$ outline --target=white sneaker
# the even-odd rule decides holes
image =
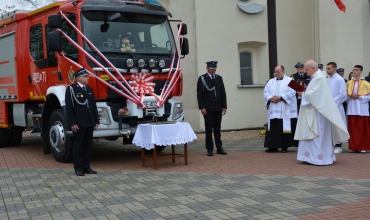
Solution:
[[[337,154],[343,153],[342,152],[342,148],[340,147],[334,147],[334,153]]]

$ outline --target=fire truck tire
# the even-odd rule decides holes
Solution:
[[[63,112],[61,109],[56,109],[52,114],[50,118],[49,124],[48,135],[48,143],[50,147],[52,153],[55,160],[59,162],[66,163],[72,161],[73,151],[73,145],[72,147],[73,142],[71,137],[66,136],[65,130],[66,132],[67,121]]]
[[[156,152],[158,153],[162,151],[167,147],[165,146],[159,145],[161,146],[156,146]],[[151,153],[154,151],[152,150],[146,150],[146,151]]]
[[[8,130],[10,129],[0,128],[0,149],[1,147],[5,147],[9,146],[10,142],[10,130]]]
[[[162,151],[167,147],[165,146],[156,146],[156,152],[158,153]]]
[[[12,146],[17,146],[21,143],[22,139],[22,136],[24,128],[20,127],[13,126],[12,128],[11,126],[10,133],[10,141],[9,145]]]

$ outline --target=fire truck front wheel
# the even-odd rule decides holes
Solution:
[[[50,118],[49,124],[48,137],[50,148],[54,157],[56,161],[66,163],[66,162],[70,162],[72,159],[72,138],[71,138],[67,136],[65,130],[66,132],[67,121],[62,110],[60,109],[56,109],[52,114]]]
[[[10,130],[8,130],[10,129],[0,128],[0,149],[1,147],[5,147],[9,146],[10,142]]]
[[[158,153],[163,151],[166,147],[166,146],[159,145],[157,146],[156,147],[156,152]],[[145,151],[151,153],[154,151],[152,150],[147,150]]]
[[[9,145],[12,146],[18,146],[21,142],[22,138],[22,134],[25,129],[26,128],[13,126],[12,128],[11,126],[10,133],[10,141]]]

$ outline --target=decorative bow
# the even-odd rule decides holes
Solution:
[[[161,97],[160,99],[154,92],[155,83],[151,82],[154,80],[154,76],[150,73],[146,73],[140,72],[142,73],[134,73],[131,75],[129,83],[132,87],[134,91],[138,94],[140,94],[140,100],[143,101],[143,96],[147,95],[148,94],[154,97],[158,102],[161,101]]]

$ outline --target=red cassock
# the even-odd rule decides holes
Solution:
[[[348,146],[350,150],[355,151],[370,150],[370,142],[368,138],[364,138],[363,134],[370,134],[370,117],[368,116],[348,115],[347,121],[348,127],[348,131],[350,134],[350,138],[348,142]]]

